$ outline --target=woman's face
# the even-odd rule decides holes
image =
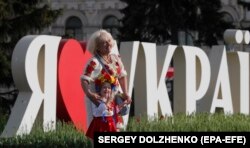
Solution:
[[[106,82],[105,81],[101,88],[101,93],[100,91],[101,95],[102,96],[106,98],[109,98],[111,94],[111,84]]]
[[[112,46],[112,39],[111,39],[107,37],[106,38],[102,38],[99,40],[97,40],[97,49],[99,53],[103,55],[104,54],[109,54],[111,52]]]

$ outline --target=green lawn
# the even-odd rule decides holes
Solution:
[[[145,117],[130,117],[130,118],[126,131],[131,132],[196,132],[200,131],[207,132],[229,132],[250,132],[250,116],[240,114],[230,115],[226,115],[218,113],[214,114],[200,113],[199,114],[191,115],[187,116],[183,114],[179,114],[169,117],[160,117],[160,119],[151,119],[149,120]],[[0,138],[0,147],[5,146],[25,146],[48,147],[91,147],[90,141],[85,137],[84,133],[77,130],[76,131],[75,127],[71,124],[59,122],[57,124],[56,131],[44,133],[41,126],[37,126],[32,132],[31,134],[20,137],[20,136],[15,137],[11,138]],[[0,132],[2,132],[6,123],[7,119],[3,117],[0,122]]]

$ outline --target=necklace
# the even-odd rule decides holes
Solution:
[[[110,55],[106,56],[106,58],[102,56],[98,55],[100,57],[106,62],[104,63],[110,64],[111,62],[110,56],[108,56]]]

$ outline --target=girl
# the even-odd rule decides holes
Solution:
[[[114,101],[112,93],[112,84],[107,81],[105,81],[100,84],[100,91],[98,87],[95,89],[99,90],[99,94],[101,97],[99,101],[98,99],[99,105],[100,106],[96,106],[94,103],[92,104],[93,118],[87,131],[86,136],[87,136],[93,140],[94,138],[94,132],[117,132],[115,122],[113,118],[114,112]]]

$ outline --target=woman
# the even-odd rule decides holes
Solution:
[[[114,81],[116,81],[117,85],[117,87],[116,87],[112,90],[114,94],[118,93],[120,88],[123,93],[123,97],[127,102],[131,103],[131,99],[128,93],[127,86],[127,73],[121,60],[120,57],[114,54],[111,54],[111,51],[114,45],[114,40],[111,34],[105,30],[101,29],[93,33],[90,38],[87,44],[87,49],[93,53],[94,55],[89,61],[86,66],[84,72],[81,76],[81,83],[84,91],[86,95],[91,101],[91,102],[88,99],[86,100],[88,113],[88,125],[92,118],[91,114],[92,112],[90,103],[92,102],[93,103],[98,106],[99,104],[100,97],[96,91],[95,90],[95,83],[98,83],[97,79],[103,76],[103,77],[110,76],[114,77]],[[117,121],[117,123],[119,122],[121,121]]]

